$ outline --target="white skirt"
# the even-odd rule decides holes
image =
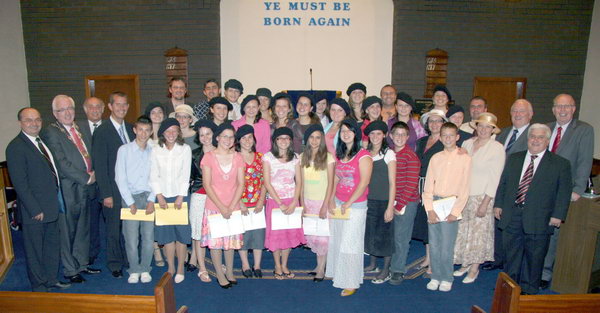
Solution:
[[[208,196],[204,194],[192,193],[190,201],[189,216],[189,220],[191,227],[191,236],[193,240],[202,240],[202,223],[205,207],[205,203]]]
[[[358,289],[363,282],[364,276],[363,268],[364,266],[364,239],[366,223],[366,213],[367,215],[366,201],[352,204],[352,208],[349,220],[335,219],[330,219],[330,232],[326,272],[325,276],[333,278],[333,286],[337,288],[348,289]],[[339,207],[342,203],[336,199],[336,203]]]

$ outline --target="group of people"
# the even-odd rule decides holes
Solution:
[[[305,244],[316,254],[316,266],[311,273],[316,283],[330,277],[343,296],[353,295],[363,282],[365,273],[377,273],[371,283],[402,284],[411,239],[424,241],[427,253],[419,268],[426,269],[429,290],[451,291],[454,278],[467,274],[462,283],[474,283],[482,264],[484,269],[504,268],[526,293],[535,293],[551,280],[557,237],[570,201],[576,201],[584,191],[592,163],[593,127],[574,118],[576,107],[573,97],[564,93],[555,98],[552,110],[557,120],[551,124],[530,124],[534,107],[525,99],[517,99],[510,109],[512,126],[500,129],[484,98],[475,96],[469,103],[470,122],[465,122],[465,112],[460,105],[451,105],[451,94],[445,86],[436,86],[431,109],[418,118],[413,97],[388,84],[381,89],[380,96],[368,96],[365,84],[353,83],[347,89],[348,102],[341,98],[328,99],[325,93],[301,94],[295,102],[286,92],[273,94],[265,87],[242,99],[243,85],[235,79],[225,82],[223,95],[217,80],[206,80],[203,92],[207,99],[192,106],[186,104],[187,81],[175,77],[169,84],[168,103],[151,102],[132,126],[124,120],[129,106],[126,93],[113,92],[109,99],[110,118],[101,120],[104,104],[99,98],[89,98],[82,104],[88,120],[75,123],[75,101],[66,95],[56,95],[51,104],[56,121],[43,128],[39,111],[27,107],[17,113],[22,132],[8,145],[6,153],[10,176],[18,195],[29,277],[34,291],[63,288],[86,279],[81,275],[101,272],[91,267],[97,253],[99,215],[105,218],[107,242],[107,268],[118,278],[127,267],[129,283],[150,283],[153,255],[157,266],[164,266],[163,255],[176,284],[185,279],[186,268],[197,267],[201,282],[212,282],[204,261],[208,247],[219,286],[226,289],[238,284],[233,272],[234,250],[239,251],[243,276],[262,278],[261,261],[263,248],[273,252],[275,279],[290,279],[296,275],[288,266],[291,249]],[[260,214],[264,211],[266,227],[235,235],[212,237],[210,216],[219,215],[228,220],[233,214]],[[329,221],[329,236],[304,235],[303,229],[272,229],[272,213],[292,214],[301,207],[303,215]],[[153,214],[155,207],[180,209],[189,207],[189,224],[158,226],[152,221],[120,220],[122,207],[132,214]],[[56,280],[59,256],[67,282]],[[370,255],[370,263],[364,267],[364,253]],[[248,259],[252,249],[253,265]]]

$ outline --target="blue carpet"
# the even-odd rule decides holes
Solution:
[[[498,271],[482,271],[475,283],[467,285],[456,279],[451,292],[427,291],[426,286],[428,280],[421,277],[404,281],[399,287],[386,284],[374,285],[367,279],[355,295],[343,298],[339,296],[340,290],[332,287],[332,282],[327,280],[320,283],[299,279],[278,281],[273,279],[238,279],[239,284],[231,289],[225,290],[219,288],[214,277],[212,283],[203,283],[197,278],[197,272],[187,273],[185,281],[174,286],[178,306],[187,305],[191,312],[377,312],[469,312],[471,305],[476,304],[489,312],[493,295],[493,290]],[[149,284],[127,284],[127,275],[120,279],[113,278],[108,270],[103,266],[103,273],[96,275],[86,275],[87,282],[80,284],[75,284],[64,292],[75,293],[145,295],[153,295],[154,284],[166,270],[166,267],[154,267],[152,272],[153,282]],[[21,232],[12,232],[16,258],[14,263],[0,287],[1,291],[31,291],[27,277]],[[291,252],[289,268],[293,271],[307,271],[312,269],[316,262],[314,254],[309,250],[298,248]],[[425,254],[422,243],[412,241],[409,256],[409,263]],[[270,252],[264,251],[262,268],[265,273],[273,269],[273,260]],[[105,264],[105,256],[103,251],[96,263],[97,268]],[[240,267],[239,257],[236,252],[235,266]]]

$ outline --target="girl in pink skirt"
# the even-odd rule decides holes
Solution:
[[[276,128],[271,138],[272,142],[272,150],[263,156],[263,167],[264,183],[268,193],[265,212],[266,222],[265,247],[273,252],[275,267],[275,279],[293,278],[295,276],[288,268],[288,260],[291,248],[296,247],[306,242],[304,237],[302,228],[281,230],[271,230],[271,216],[273,209],[281,209],[284,214],[292,214],[298,205],[302,185],[299,159],[293,151],[291,144],[293,139],[293,131],[286,127]]]

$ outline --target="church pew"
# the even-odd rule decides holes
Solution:
[[[505,273],[501,272],[498,276],[492,306],[491,313],[525,313],[542,312],[546,313],[561,312],[577,313],[590,312],[600,312],[600,294],[572,294],[550,295],[521,295],[521,287]]]
[[[173,282],[169,273],[165,273],[155,287],[153,296],[113,295],[87,294],[54,293],[38,292],[0,292],[0,311],[17,313],[26,312],[62,313],[91,312],[115,313],[126,312],[137,312],[144,313],[148,312],[165,313],[188,313],[187,307],[183,306],[178,310],[176,310]]]

